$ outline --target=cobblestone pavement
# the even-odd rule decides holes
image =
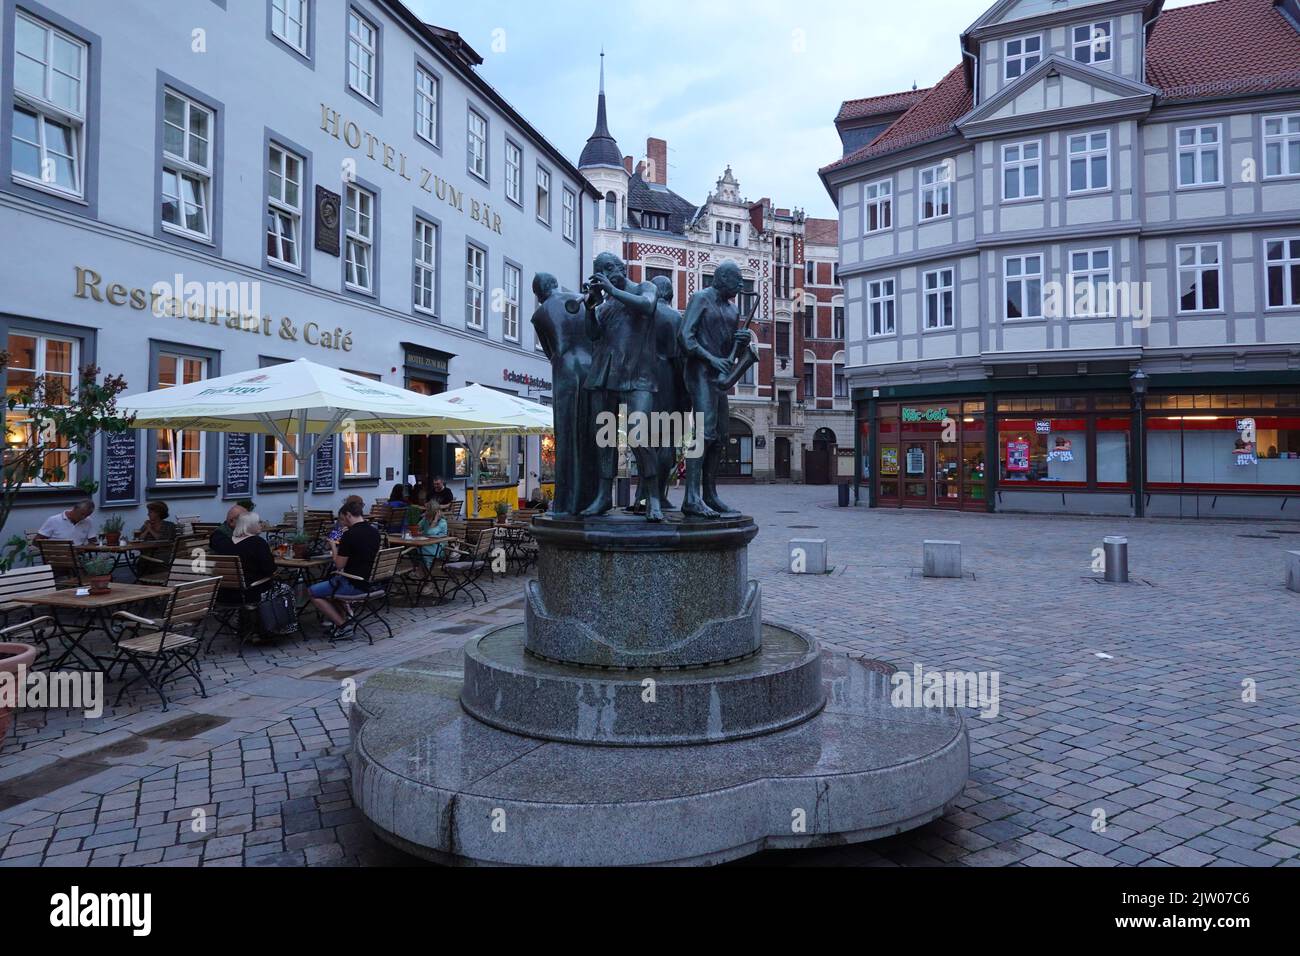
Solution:
[[[1284,589],[1284,551],[1300,544],[1300,524],[1154,521],[881,511],[833,507],[833,489],[797,486],[726,487],[725,497],[755,516],[763,529],[750,549],[750,574],[763,583],[765,618],[811,629],[831,650],[888,662],[904,670],[998,672],[1000,699],[995,718],[967,710],[972,747],[970,783],[944,817],[907,834],[856,847],[762,853],[754,863],[799,865],[1260,866],[1300,864],[1300,640],[1295,624],[1300,597]],[[458,646],[479,629],[520,618],[522,578],[506,577],[488,585],[489,603],[395,613],[397,637],[332,647],[316,636],[273,649],[247,648],[242,659],[221,641],[204,663],[210,697],[180,696],[165,715],[151,696],[137,693],[96,721],[66,711],[24,712],[0,754],[0,865],[364,865],[413,862],[374,839],[350,801],[346,763],[347,725],[339,682],[431,649]],[[920,577],[921,541],[928,538],[961,540],[966,579],[934,580]],[[1132,585],[1099,584],[1089,566],[1104,534],[1129,537]],[[834,571],[814,577],[787,573],[789,538],[826,537]]]

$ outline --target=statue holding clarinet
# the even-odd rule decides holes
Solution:
[[[596,260],[592,276],[577,294],[558,291],[553,277],[539,275],[535,281],[549,293],[533,319],[556,376],[555,416],[557,478],[565,476],[563,496],[557,481],[558,512],[595,518],[611,510],[617,449],[612,442],[594,440],[593,423],[620,410],[632,418],[670,415],[679,419],[688,408],[696,431],[686,453],[686,486],[682,514],[699,518],[731,517],[738,514],[717,496],[716,477],[726,442],[728,393],[757,361],[758,351],[750,326],[759,301],[756,295],[742,322],[737,302],[744,285],[738,265],[729,259],[718,265],[711,286],[692,295],[683,317],[671,308],[671,286],[630,281],[621,258],[604,252]],[[675,447],[655,448],[630,427],[626,440],[636,460],[647,521],[661,521]]]

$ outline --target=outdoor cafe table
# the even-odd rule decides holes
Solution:
[[[114,557],[113,572],[125,561],[129,570],[138,577],[135,556],[140,552],[171,546],[172,541],[156,540],[134,540],[126,539],[117,545],[90,543],[77,546],[75,550],[80,554],[108,554]]]
[[[324,556],[304,558],[276,555],[274,560],[277,567],[291,572],[288,579],[290,584],[295,588],[301,587],[305,592],[320,576],[313,578],[313,572],[332,564],[333,559],[328,556]],[[299,614],[309,605],[309,599],[305,599],[298,607]]]
[[[49,608],[54,619],[56,632],[68,647],[50,668],[57,669],[70,657],[86,670],[101,670],[113,660],[100,658],[82,645],[88,635],[99,629],[115,642],[116,632],[111,619],[114,612],[124,606],[151,599],[169,597],[174,590],[169,587],[120,583],[113,583],[108,593],[79,595],[76,588],[51,589],[8,598],[11,603]],[[73,632],[61,618],[60,612],[83,612],[89,619]]]
[[[426,564],[420,551],[423,547],[448,543],[452,538],[448,535],[443,536],[390,536],[390,546],[405,548],[404,554],[413,558],[414,569],[419,576],[419,586],[414,603],[418,604],[425,585],[433,585],[441,600],[441,592],[434,580],[432,564]]]

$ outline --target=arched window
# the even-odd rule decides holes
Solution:
[[[614,230],[618,228],[617,222],[618,212],[618,200],[614,192],[610,191],[605,194],[605,229]]]
[[[815,449],[824,449],[838,444],[835,432],[829,428],[823,427],[816,430],[813,439],[813,444]]]

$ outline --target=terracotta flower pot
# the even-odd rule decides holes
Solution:
[[[120,544],[121,536],[121,532],[105,532],[106,543],[110,546],[117,546]]]
[[[418,524],[412,524],[407,527],[410,537],[417,537],[421,535],[420,529]]]
[[[90,588],[90,594],[105,594],[110,592],[111,575],[89,576]]]
[[[308,556],[309,548],[309,544],[298,544],[296,543],[292,545],[293,556],[298,559],[306,559]]]
[[[16,679],[20,667],[31,669],[39,650],[31,645],[11,643],[0,643],[0,672],[14,674]],[[0,707],[0,746],[3,745],[13,721],[12,708]]]

